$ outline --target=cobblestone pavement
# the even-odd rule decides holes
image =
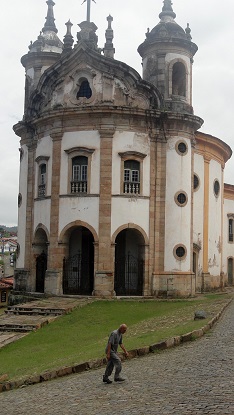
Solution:
[[[0,394],[0,415],[73,415],[77,414],[86,415],[148,415],[183,415],[210,414],[229,415],[234,414],[234,302],[232,302],[212,331],[197,341],[158,353],[124,362],[123,373],[127,381],[121,384],[114,383],[107,385],[102,382],[103,368],[36,385]]]

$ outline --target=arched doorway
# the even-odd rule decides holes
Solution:
[[[116,245],[115,252],[115,280],[114,289],[117,295],[127,295],[125,296],[134,295],[139,296],[143,295],[144,269],[144,256],[145,252],[144,245],[145,245],[143,236],[138,230],[129,228],[121,231],[117,236],[115,241]]]
[[[231,257],[232,258],[228,258],[228,283],[229,285],[233,285],[233,258]]]
[[[89,229],[82,226],[79,226],[73,230],[70,236],[69,243],[69,257],[64,259],[63,268],[63,294],[84,295],[91,295],[93,290],[94,278],[94,239],[92,234]]]
[[[44,293],[45,279],[46,272],[47,268],[47,249],[48,241],[46,232],[41,228],[38,228],[35,234],[34,243],[34,248],[36,255],[36,292]]]

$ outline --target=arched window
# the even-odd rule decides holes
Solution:
[[[140,162],[133,160],[126,160],[124,163],[124,188],[123,192],[125,193],[138,194],[140,193]]]
[[[180,62],[176,62],[173,66],[172,77],[172,94],[181,96],[186,97],[186,72],[184,64]]]
[[[88,80],[86,79],[87,80],[83,80],[80,86],[79,90],[77,94],[77,99],[81,97],[84,97],[88,99],[92,96],[92,91],[89,84]]]
[[[71,193],[87,193],[87,183],[88,163],[88,157],[84,156],[77,156],[72,159],[72,174],[71,189]]]

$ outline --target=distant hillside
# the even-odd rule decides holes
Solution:
[[[17,226],[9,227],[8,227],[4,225],[0,225],[0,229],[2,229],[6,232],[15,233],[17,233],[18,229],[18,228]]]

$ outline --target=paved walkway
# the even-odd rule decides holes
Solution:
[[[103,368],[32,386],[0,394],[0,415],[73,415],[77,414],[86,415],[184,415],[209,414],[216,415],[234,414],[234,301],[226,310],[214,329],[201,339],[160,353],[124,362],[123,374],[127,379],[124,384],[115,384],[107,385],[102,382]]]

